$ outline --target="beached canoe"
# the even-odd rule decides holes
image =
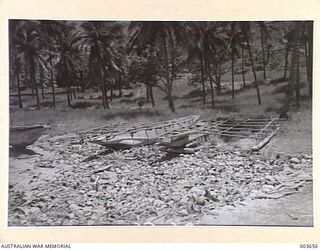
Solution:
[[[11,126],[10,128],[9,141],[9,145],[15,147],[25,147],[34,143],[41,135],[44,131],[45,129],[50,128],[46,125],[29,125],[27,126]]]

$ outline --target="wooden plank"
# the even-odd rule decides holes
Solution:
[[[274,119],[273,119],[258,133],[260,134],[264,133],[262,132],[265,131],[274,121]]]
[[[227,129],[220,132],[224,133],[236,127],[242,123],[244,121],[241,121],[239,122],[235,125],[231,127],[230,127]]]
[[[231,129],[242,130],[258,131],[261,131],[261,129],[253,127],[249,128],[251,127],[239,127],[241,126],[234,128]],[[270,128],[268,129],[266,130],[273,130],[271,131],[275,130]],[[227,128],[228,128],[228,126],[224,126]]]

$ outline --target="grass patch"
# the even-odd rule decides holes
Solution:
[[[102,116],[102,119],[111,120],[109,119],[121,118],[127,120],[131,119],[135,119],[138,117],[149,117],[160,116],[161,114],[158,110],[142,109],[134,109],[132,110],[126,110],[115,112],[116,113],[111,112]]]
[[[75,109],[84,109],[92,107],[95,107],[95,105],[89,102],[84,101],[82,102],[76,102],[72,104],[72,107]]]

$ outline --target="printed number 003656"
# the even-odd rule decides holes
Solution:
[[[300,244],[300,248],[307,249],[317,249],[318,248],[318,244]]]

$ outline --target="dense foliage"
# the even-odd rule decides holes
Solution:
[[[201,86],[203,103],[206,103],[207,86],[209,89],[212,109],[215,105],[215,95],[221,93],[221,77],[227,73],[231,73],[231,94],[235,99],[234,75],[238,73],[242,74],[244,88],[252,83],[246,83],[245,74],[250,69],[254,77],[253,85],[257,91],[258,105],[262,102],[259,89],[259,85],[267,81],[266,68],[280,67],[279,57],[284,64],[283,79],[286,80],[289,71],[288,97],[292,97],[294,92],[298,106],[300,98],[300,70],[302,58],[306,69],[310,97],[312,93],[313,24],[309,22],[207,22],[188,22],[158,21],[154,22],[84,21],[15,20],[9,20],[9,29],[10,89],[18,91],[19,107],[23,107],[21,92],[30,88],[39,110],[41,106],[41,93],[44,99],[45,87],[51,90],[53,107],[56,107],[55,87],[64,88],[68,102],[71,108],[75,89],[79,88],[83,92],[87,89],[101,90],[102,107],[107,108],[114,95],[114,90],[118,90],[121,98],[123,88],[133,88],[142,85],[146,88],[146,100],[155,105],[153,89],[158,88],[164,92],[171,112],[175,111],[173,87],[176,81],[186,73],[192,73],[191,83]],[[263,81],[258,80],[256,72],[260,67],[263,71]],[[278,58],[271,58],[276,54]]]

